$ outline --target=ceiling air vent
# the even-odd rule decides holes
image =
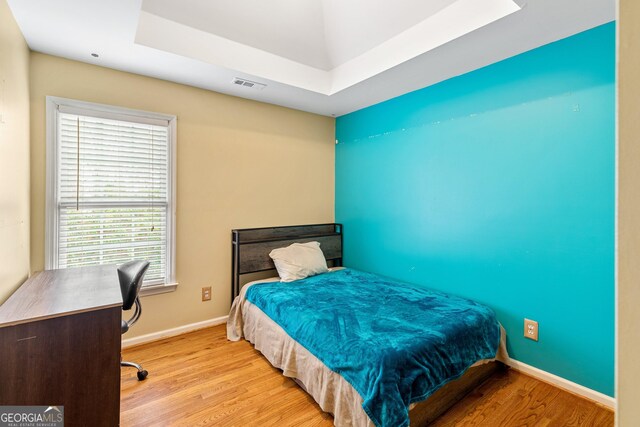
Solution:
[[[266,86],[266,84],[264,84],[247,80],[239,78],[234,78],[233,83],[233,84],[244,87],[260,90],[264,89]]]

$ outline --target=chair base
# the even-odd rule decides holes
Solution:
[[[121,366],[126,367],[132,367],[137,369],[137,376],[139,381],[142,381],[146,379],[148,375],[148,371],[144,370],[141,365],[137,364],[137,363],[125,361],[121,361]]]

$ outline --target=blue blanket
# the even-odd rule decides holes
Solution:
[[[441,386],[463,374],[467,368],[479,360],[494,357],[500,341],[500,327],[492,310],[472,301],[351,269],[345,269],[289,283],[271,282],[251,286],[246,293],[246,299],[259,308],[286,331],[288,335],[302,345],[328,367],[348,381],[363,398],[363,408],[376,426],[407,426],[409,422],[408,408],[411,403],[426,399]]]

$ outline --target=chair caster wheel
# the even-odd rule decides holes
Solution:
[[[147,370],[137,371],[137,376],[139,381],[142,381],[146,379],[148,375],[148,371]]]

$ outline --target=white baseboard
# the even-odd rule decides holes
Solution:
[[[135,337],[122,340],[122,348],[125,348],[146,343],[155,341],[166,338],[183,334],[205,328],[225,323],[229,317],[227,316],[220,317],[181,326]]]
[[[544,382],[549,383],[557,387],[601,404],[615,411],[615,398],[609,396],[558,376],[513,359],[509,359],[506,364],[516,370]]]

